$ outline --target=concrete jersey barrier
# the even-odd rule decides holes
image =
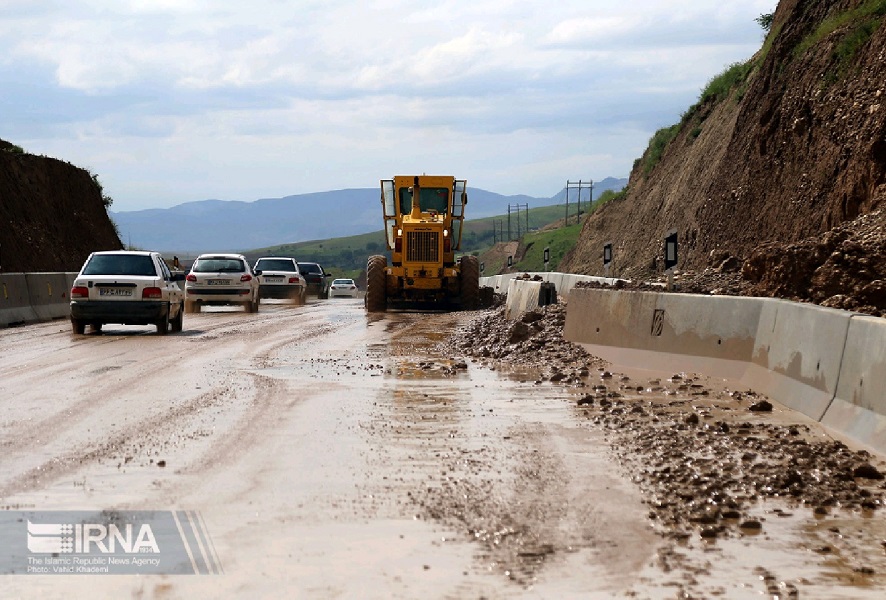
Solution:
[[[886,454],[886,320],[813,305],[773,299],[578,288],[570,291],[563,337],[616,364],[628,364],[656,370],[685,370],[688,357],[694,371],[737,381]],[[539,282],[516,280],[509,287],[506,314],[512,318],[532,308]]]
[[[495,293],[505,294],[509,293],[509,281],[529,275],[530,280],[540,280],[546,282],[553,283],[559,296],[567,296],[570,290],[574,288],[578,282],[593,282],[611,286],[620,280],[616,278],[610,278],[551,272],[517,272],[513,273],[490,276],[480,278],[480,285],[492,287]]]
[[[0,274],[0,326],[8,326],[13,324],[28,323],[67,317],[70,313],[69,291],[77,273],[18,273]]]
[[[860,440],[867,440],[868,445],[878,449],[886,448],[886,419],[884,415],[884,397],[886,393],[886,319],[866,316],[854,315],[850,320],[845,350],[842,359],[836,396],[822,419],[822,423]]]
[[[69,288],[65,272],[57,273],[29,273],[25,274],[28,290],[30,304],[38,320],[50,320],[68,316],[70,312]]]
[[[33,322],[38,320],[37,316],[31,306],[27,280],[25,273],[14,273],[10,274],[0,274],[0,308],[0,325],[5,326],[17,323]]]

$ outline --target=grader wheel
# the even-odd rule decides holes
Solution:
[[[467,255],[461,257],[459,262],[461,275],[461,286],[460,297],[462,309],[467,310],[472,310],[478,308],[480,299],[479,274],[480,276],[479,259],[475,256]]]
[[[387,260],[385,256],[381,255],[370,256],[367,265],[367,287],[365,297],[365,306],[368,312],[385,312],[387,307],[386,288],[386,276]]]

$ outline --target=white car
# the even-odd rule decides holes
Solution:
[[[260,271],[259,280],[259,294],[262,299],[289,299],[300,305],[305,303],[307,284],[305,278],[301,274],[295,259],[283,257],[263,257],[258,259],[253,267],[254,271]]]
[[[330,297],[357,297],[358,293],[358,289],[353,279],[335,279],[330,286],[329,291]]]
[[[170,328],[176,333],[183,329],[184,295],[177,282],[184,280],[184,274],[171,274],[161,255],[156,252],[122,250],[95,252],[88,257],[76,278],[70,291],[71,321],[74,334],[83,334],[87,324],[98,332],[107,323],[131,325],[155,325],[159,335],[166,335]]]
[[[237,254],[201,254],[194,262],[185,280],[185,312],[200,312],[202,306],[218,306],[241,305],[248,312],[258,312],[260,302],[258,277],[261,271],[253,272],[244,256]]]

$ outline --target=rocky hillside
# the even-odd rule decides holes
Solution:
[[[662,238],[669,229],[679,229],[680,270],[732,270],[759,285],[780,262],[782,249],[789,245],[825,248],[829,251],[803,254],[807,264],[789,271],[806,273],[798,285],[812,284],[816,269],[842,249],[818,240],[851,239],[854,219],[886,204],[886,0],[782,0],[776,9],[769,34],[760,51],[745,64],[735,65],[710,83],[695,106],[689,108],[678,125],[657,132],[644,156],[635,163],[626,193],[596,210],[586,221],[578,244],[561,265],[561,270],[602,275],[602,246],[614,241],[616,272],[622,276],[640,278],[662,273]],[[847,294],[874,281],[886,280],[886,247],[875,233],[866,232],[866,246],[872,254],[864,258],[859,281],[842,281],[844,288],[827,292]],[[779,295],[787,286],[770,280],[770,286],[757,286],[756,293]]]
[[[100,185],[88,171],[59,160],[27,154],[13,144],[0,140],[0,268],[4,272],[77,271],[91,251],[122,248],[122,244],[107,213]]]

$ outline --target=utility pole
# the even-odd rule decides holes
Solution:
[[[493,243],[501,242],[505,242],[504,235],[504,225],[503,220],[499,219],[493,219],[492,223],[493,225]]]
[[[571,189],[576,189],[578,192],[577,208],[576,217],[577,215],[576,223],[580,222],[581,211],[580,207],[581,203],[581,197],[582,189],[586,186],[589,190],[589,199],[588,206],[590,206],[593,200],[593,180],[583,181],[584,180],[572,181],[567,180],[566,189],[566,211],[565,224],[568,225],[569,211],[569,193]]]
[[[508,205],[508,241],[513,240],[511,225],[511,209],[514,209],[516,229],[517,229],[517,239],[521,238],[521,228],[522,226],[520,216],[520,210],[523,209],[526,211],[525,223],[526,231],[527,233],[529,229],[528,208],[528,203],[524,204]]]

